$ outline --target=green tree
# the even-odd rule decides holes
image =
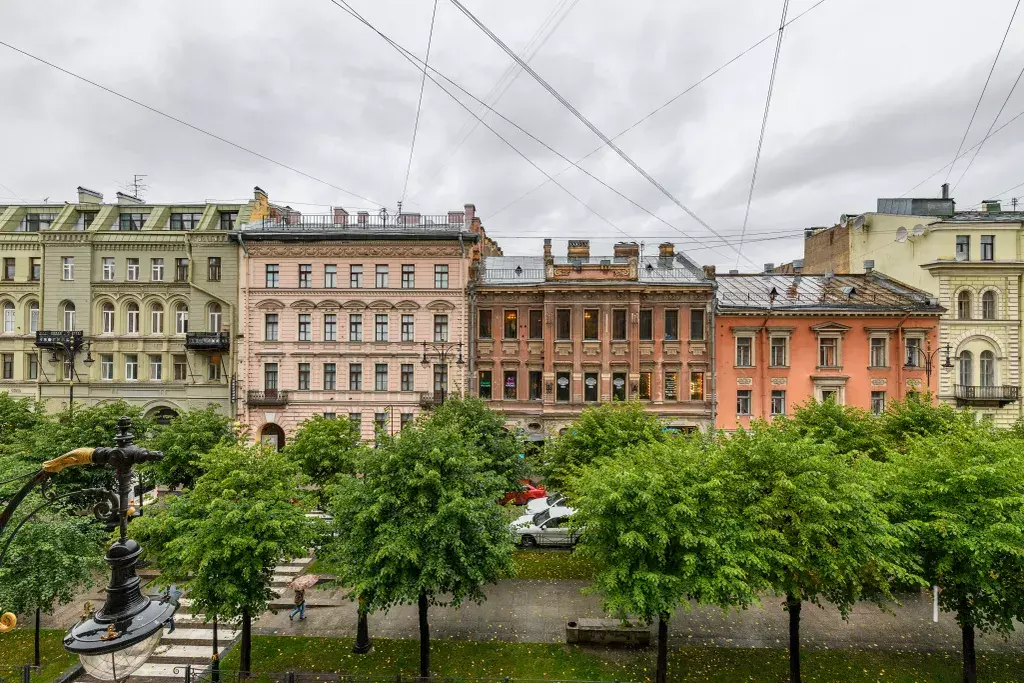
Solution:
[[[900,529],[891,522],[877,490],[884,481],[884,464],[866,458],[837,455],[833,446],[795,437],[791,429],[755,423],[748,432],[741,430],[724,443],[728,469],[734,473],[739,517],[750,522],[758,560],[750,568],[778,595],[785,595],[785,608],[789,614],[790,683],[800,683],[799,629],[802,603],[821,604],[822,598],[834,604],[845,618],[857,600],[868,599],[880,603],[891,599],[890,581],[911,584],[915,579]]]
[[[657,683],[664,683],[667,675],[667,642],[669,617],[680,605],[688,608],[692,600],[725,608],[755,603],[757,586],[748,582],[746,568],[756,561],[748,545],[745,521],[736,513],[731,490],[734,477],[726,470],[721,448],[707,448],[696,440],[675,439],[669,442],[641,445],[584,468],[576,479],[573,524],[584,531],[577,552],[596,560],[597,569],[590,592],[600,592],[608,612],[637,615],[647,623],[658,621]]]
[[[506,480],[492,468],[491,457],[478,446],[479,435],[457,420],[434,420],[433,416],[401,431],[394,439],[384,439],[366,458],[363,478],[340,478],[332,493],[335,539],[328,549],[329,561],[338,568],[340,584],[350,587],[349,597],[360,599],[369,611],[384,610],[398,604],[417,604],[419,613],[421,676],[429,676],[429,636],[428,609],[431,604],[457,606],[466,600],[484,601],[483,586],[511,574],[513,545],[507,518],[496,500],[505,489]]]
[[[1008,634],[1014,630],[1014,620],[1024,621],[1024,458],[1024,442],[998,436],[988,425],[962,424],[952,433],[934,434],[915,440],[906,452],[895,456],[892,484],[900,510],[915,530],[924,579],[940,588],[939,603],[942,610],[953,612],[962,631],[963,653],[963,682],[974,683],[977,679],[975,631]]]
[[[274,567],[282,561],[305,554],[314,537],[312,523],[306,518],[304,506],[294,500],[301,476],[295,464],[281,453],[256,446],[220,443],[200,459],[202,474],[190,490],[131,522],[129,533],[145,547],[161,570],[161,582],[185,584],[196,611],[214,618],[241,618],[241,670],[251,670],[251,615],[261,613],[275,595],[270,588]]]
[[[41,422],[46,422],[48,418],[41,404],[25,399],[12,398],[7,392],[0,392],[0,445],[8,444],[19,440],[26,431],[30,431]]]
[[[914,437],[952,433],[960,425],[974,421],[973,415],[967,411],[959,411],[947,404],[933,405],[933,395],[916,393],[908,394],[904,400],[891,402],[880,417],[879,428],[879,435],[889,447],[896,450],[906,450]]]
[[[791,418],[775,418],[780,424],[785,422],[794,430],[799,437],[806,437],[817,443],[829,443],[834,445],[839,454],[863,453],[880,460],[885,458],[885,447],[879,438],[877,418],[856,407],[841,405],[832,400],[818,402],[812,398],[808,402],[797,407]]]
[[[581,468],[601,458],[615,456],[621,449],[640,443],[654,443],[667,441],[669,437],[663,426],[656,416],[646,411],[640,402],[615,402],[585,408],[576,421],[571,424],[564,434],[546,445],[542,455],[547,482],[553,487],[568,488],[571,480]]]
[[[298,466],[305,475],[323,491],[339,476],[355,476],[360,470],[368,449],[361,439],[359,425],[347,419],[330,419],[317,415],[300,423],[294,439],[283,450]]]
[[[164,459],[145,467],[158,482],[171,488],[179,486],[191,488],[201,474],[200,464],[202,456],[220,443],[233,444],[236,440],[233,421],[213,406],[202,409],[180,413],[165,426],[154,427],[155,434],[146,445],[150,449],[163,451]]]

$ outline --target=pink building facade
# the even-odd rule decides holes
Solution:
[[[243,313],[238,393],[239,419],[250,426],[254,438],[283,446],[303,421],[315,415],[358,421],[364,439],[372,439],[377,429],[394,433],[440,399],[442,391],[462,393],[467,387],[468,363],[457,364],[468,353],[469,315],[467,289],[473,257],[487,240],[472,204],[442,216],[349,214],[337,208],[331,216],[304,216],[288,211],[252,223],[237,232],[240,252],[240,308]]]

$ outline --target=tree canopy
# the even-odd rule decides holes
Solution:
[[[356,423],[346,419],[335,419],[316,415],[301,423],[293,439],[285,448],[285,452],[311,481],[321,487],[329,484],[339,475],[353,476],[359,471],[367,450],[361,439],[360,428]]]
[[[154,435],[146,444],[149,449],[163,451],[164,459],[146,466],[159,483],[172,488],[179,486],[191,488],[201,474],[201,457],[219,443],[233,444],[236,440],[233,421],[213,406],[185,412],[174,417],[167,426],[154,426]]]
[[[805,437],[817,443],[831,443],[839,454],[864,453],[875,459],[885,459],[885,447],[878,435],[878,419],[857,407],[840,405],[831,399],[821,402],[811,399],[807,403],[797,406],[791,418],[775,418],[780,425],[786,424],[795,431],[797,437]]]

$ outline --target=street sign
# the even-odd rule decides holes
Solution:
[[[69,346],[76,348],[81,345],[83,338],[83,331],[43,331],[41,330],[36,332],[36,338],[35,345],[40,348],[61,348]]]

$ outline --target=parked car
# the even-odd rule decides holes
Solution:
[[[566,500],[566,496],[562,493],[558,492],[549,492],[546,497],[533,499],[526,503],[526,512],[529,514],[536,514],[550,507],[563,506]]]
[[[539,546],[573,546],[579,539],[579,530],[570,531],[568,522],[575,510],[568,507],[559,506],[548,508],[536,514],[527,514],[520,517],[510,525],[510,529],[516,537],[518,545],[524,548],[531,548]]]
[[[499,501],[502,506],[511,502],[515,505],[527,505],[529,501],[537,499],[546,499],[547,493],[543,487],[534,486],[529,480],[520,480],[521,490],[506,492]]]

